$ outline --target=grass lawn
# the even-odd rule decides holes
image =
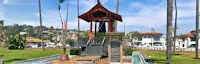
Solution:
[[[195,52],[177,52],[175,53],[177,54],[173,55],[172,60],[172,64],[200,64],[200,59],[197,60],[193,59],[195,56]],[[165,52],[151,51],[143,51],[145,55],[149,56],[154,62],[154,63],[159,64],[167,64],[165,63],[166,59],[166,53]],[[200,58],[200,55],[199,56]]]
[[[25,60],[37,58],[49,56],[60,54],[62,54],[63,53],[61,48],[57,49],[59,48],[55,49],[57,48],[49,48],[51,49],[46,49],[46,51],[42,51],[42,49],[32,49],[18,50],[5,50],[4,53],[4,58],[5,64],[8,64],[12,62]],[[69,51],[70,50],[66,51],[69,52]]]
[[[4,50],[1,46],[0,48],[0,59],[2,59],[4,54],[3,55],[4,51]]]

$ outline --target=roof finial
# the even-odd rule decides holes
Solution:
[[[99,2],[101,1],[97,0],[98,3],[101,3]]]

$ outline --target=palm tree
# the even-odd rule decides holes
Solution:
[[[177,27],[177,13],[178,15],[177,6],[177,0],[174,0],[175,8],[175,20],[174,33],[174,37],[173,41],[174,39],[173,48],[173,55],[175,53],[175,49],[176,39]]]
[[[167,0],[167,36],[166,34],[167,38],[167,44],[166,57],[166,64],[171,64],[171,55],[172,47],[171,47],[173,39],[172,40],[173,36],[172,38],[172,31],[173,33],[172,29],[172,25],[173,11],[173,0]]]
[[[78,23],[78,38],[79,40],[80,30],[80,21],[78,15],[79,17],[79,0],[77,0],[77,11],[78,17],[77,15]]]
[[[116,7],[116,12],[118,15],[119,7],[119,0],[117,0]],[[114,29],[113,31],[116,32],[117,30],[117,21],[115,21],[113,25]]]
[[[38,0],[39,7],[39,11],[40,21],[40,29],[41,33],[42,45],[42,50],[45,51],[43,38],[43,30],[42,21],[41,8],[41,4],[40,0]]]
[[[66,27],[66,31],[63,29],[62,35],[62,39],[63,51],[65,55],[66,53],[66,45],[68,42],[68,38],[67,38],[63,36],[67,36],[66,32],[67,32],[67,26]],[[60,12],[61,7],[60,4],[64,2],[65,1],[66,1],[66,0],[60,0],[59,0],[59,4],[58,9],[59,9],[59,13],[61,21],[62,23],[62,18]],[[66,22],[66,24],[67,24],[68,18],[68,12],[69,4],[69,0],[67,0],[67,8]],[[63,28],[65,27],[61,27]]]
[[[198,59],[198,51],[199,39],[199,0],[196,0],[196,50],[195,59]]]

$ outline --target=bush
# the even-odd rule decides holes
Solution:
[[[9,46],[8,49],[24,49],[27,43],[26,38],[26,36],[22,36],[22,35],[17,34],[13,36],[12,35],[8,37],[8,42],[6,44]]]
[[[126,56],[128,56],[132,55],[133,49],[131,48],[126,48],[124,52],[125,57]]]
[[[71,49],[70,50],[70,55],[80,55],[81,53],[81,49],[79,48],[73,48]]]

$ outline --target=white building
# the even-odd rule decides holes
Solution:
[[[162,48],[166,47],[165,43],[166,43],[165,39],[163,38],[162,37],[163,34],[158,32],[142,32],[138,33],[141,35],[141,38],[137,39],[139,38],[136,39],[133,39],[132,42],[134,43],[135,47],[153,47],[156,48],[154,47]]]
[[[176,44],[176,48],[195,48],[196,46],[196,34],[195,30],[193,31],[192,31],[188,34],[187,34],[185,39],[177,39]],[[200,48],[200,43],[199,45],[199,50]],[[199,35],[199,37],[200,37],[200,36]],[[199,40],[200,42],[200,39]]]

